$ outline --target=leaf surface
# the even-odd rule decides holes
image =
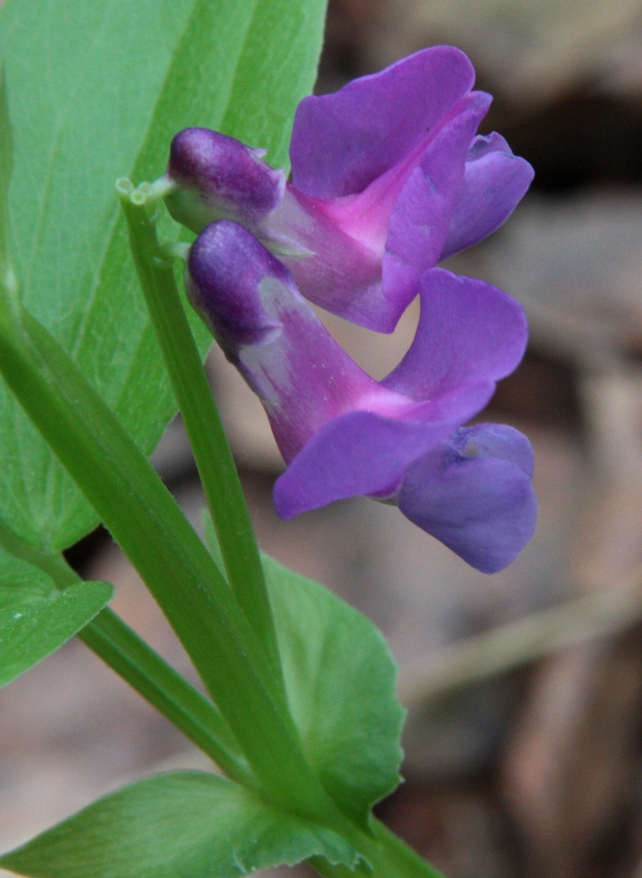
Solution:
[[[56,589],[52,580],[45,572],[0,550],[0,686],[6,685],[60,647],[88,623],[109,601],[113,594],[113,586],[103,582],[82,582],[68,586],[63,592]]]
[[[151,451],[176,408],[137,284],[113,187],[115,178],[127,174],[137,182],[163,174],[171,136],[187,124],[217,128],[269,149],[272,162],[283,165],[291,120],[297,101],[312,88],[320,46],[326,0],[293,4],[285,0],[122,0],[8,0],[0,14],[0,50],[4,56],[16,150],[10,200],[16,270],[26,304],[74,357],[84,372],[147,453]],[[4,384],[0,388],[0,519],[32,545],[56,551],[73,543],[96,524],[96,516],[24,415]],[[202,352],[209,344],[207,333],[195,322]]]
[[[398,771],[402,756],[399,740],[405,712],[395,697],[396,665],[383,636],[370,620],[319,584],[300,575],[264,555],[264,563],[283,661],[290,706],[303,741],[305,752],[327,791],[348,815],[365,827],[371,806],[393,790],[401,780]]]
[[[342,810],[364,827],[372,806],[396,787],[400,779],[398,771],[402,756],[400,739],[405,713],[395,694],[397,667],[384,636],[369,619],[321,585],[280,564],[264,552],[262,556],[275,622],[290,706],[307,756],[327,791]],[[204,514],[205,541],[217,564],[223,564],[212,521]]]
[[[354,864],[355,852],[350,845],[330,830],[270,807],[235,783],[206,773],[184,771],[148,778],[100,800],[16,850],[0,858],[0,866],[34,878],[182,878],[231,878],[279,864],[294,864],[313,855],[323,855],[332,862]]]

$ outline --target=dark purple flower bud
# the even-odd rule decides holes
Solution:
[[[266,218],[282,200],[285,184],[285,176],[282,171],[275,171],[263,161],[264,150],[249,148],[234,138],[204,128],[188,128],[176,135],[171,143],[167,177],[178,186],[165,199],[173,218],[197,232],[211,222],[221,218],[227,218],[244,225],[251,230],[258,231]]]
[[[521,307],[503,292],[485,283],[431,268],[422,275],[419,286],[422,310],[416,338],[398,367],[384,381],[375,381],[341,349],[299,293],[289,272],[244,228],[222,220],[207,227],[194,243],[188,263],[190,298],[218,338],[227,355],[261,399],[288,468],[275,484],[275,506],[284,519],[337,500],[363,494],[397,502],[406,516],[445,543],[479,570],[497,570],[511,561],[531,535],[535,520],[535,502],[530,481],[532,457],[527,439],[508,427],[459,428],[488,402],[497,380],[516,368],[526,345],[526,323]]]
[[[378,331],[392,331],[409,302],[417,295],[421,275],[446,257],[486,237],[507,218],[529,186],[533,173],[529,164],[514,155],[500,135],[475,136],[490,103],[490,95],[473,90],[474,71],[466,55],[451,46],[438,46],[418,52],[376,74],[355,80],[334,94],[304,98],[296,111],[291,146],[292,182],[287,184],[251,150],[229,137],[191,128],[174,139],[168,175],[180,187],[167,198],[174,217],[197,231],[213,220],[226,217],[245,226],[287,265],[304,297],[340,316]]]
[[[187,292],[193,307],[198,311],[229,358],[233,361],[240,346],[261,344],[280,328],[265,310],[259,290],[260,282],[272,278],[282,283],[290,282],[289,273],[281,263],[241,226],[228,220],[210,224],[196,240],[190,249],[187,268]],[[228,258],[231,251],[235,258]]]

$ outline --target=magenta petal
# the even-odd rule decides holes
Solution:
[[[293,184],[307,194],[320,198],[335,198],[360,192],[376,178],[405,157],[426,137],[426,133],[445,119],[474,84],[474,71],[468,58],[458,49],[448,46],[439,46],[419,51],[378,73],[355,80],[334,94],[306,98],[300,103],[295,116],[290,153],[292,164]]]
[[[373,329],[380,329],[390,311],[381,293],[381,268],[380,257],[359,241],[342,232],[318,207],[318,202],[306,196],[288,185],[284,199],[272,219],[269,230],[280,237],[296,240],[311,253],[307,256],[280,255],[281,261],[288,267],[298,286],[308,300],[339,316]],[[383,331],[392,331],[393,326]]]
[[[277,513],[286,520],[299,513],[320,507],[337,500],[368,494],[395,493],[408,464],[445,438],[452,431],[452,422],[427,423],[397,420],[365,411],[353,411],[335,419],[321,428],[290,463],[287,471],[278,478],[274,490],[274,501]]]
[[[529,187],[535,173],[528,162],[514,155],[502,137],[495,132],[487,137],[476,137],[467,159],[462,192],[451,217],[447,236],[440,259],[445,259],[482,240],[490,234],[508,218]]]
[[[442,269],[433,269],[424,273],[421,279],[421,314],[416,336],[408,352],[397,368],[381,384],[416,400],[434,399],[462,385],[498,380],[511,372],[523,357],[527,339],[527,323],[522,307],[504,292],[482,281],[454,275]]]
[[[472,566],[484,573],[495,573],[512,562],[535,532],[537,517],[537,505],[529,474],[510,457],[524,458],[528,440],[516,431],[511,431],[513,436],[503,435],[497,439],[501,456],[490,456],[494,442],[489,437],[484,454],[473,458],[460,454],[450,445],[429,453],[411,465],[406,472],[398,498],[399,508],[412,522],[441,541]],[[513,455],[505,453],[510,445],[516,446]]]

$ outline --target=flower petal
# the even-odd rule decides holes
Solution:
[[[312,435],[327,422],[356,406],[397,409],[412,407],[412,402],[382,386],[359,367],[338,344],[299,293],[289,272],[266,248],[243,227],[227,220],[209,225],[198,237],[191,249],[188,265],[188,296],[208,325],[229,359],[238,369],[265,406],[278,444],[286,462],[295,456]]]
[[[375,331],[392,332],[409,302],[417,295],[422,271],[435,265],[441,253],[448,230],[450,216],[455,208],[463,183],[466,158],[473,135],[490,102],[489,95],[475,91],[463,99],[453,117],[436,135],[405,182],[392,212],[387,237],[382,238],[381,247],[386,246],[382,264],[380,254],[342,231],[341,226],[332,222],[336,208],[288,187],[286,195],[271,221],[271,229],[283,237],[297,238],[307,248],[316,252],[313,256],[301,258],[283,258],[307,299],[343,318]],[[375,219],[376,210],[372,206],[368,213]],[[357,198],[366,198],[368,191]]]
[[[481,92],[473,92],[463,102],[464,108],[446,125],[429,145],[420,163],[410,175],[399,197],[392,213],[382,263],[382,291],[377,317],[377,325],[363,323],[353,315],[354,306],[348,319],[377,330],[389,332],[393,330],[403,312],[418,292],[420,275],[439,261],[447,237],[451,216],[456,209],[462,190],[468,150],[476,128],[488,109],[491,97]]]
[[[366,494],[382,499],[396,494],[407,466],[450,435],[454,427],[469,419],[483,407],[492,393],[492,385],[481,384],[461,388],[435,401],[394,406],[376,397],[372,400],[362,399],[363,409],[346,413],[325,424],[290,462],[287,470],[275,483],[274,501],[278,514],[285,518],[322,506],[337,500]]]
[[[473,426],[457,430],[451,440],[452,447],[460,454],[470,458],[496,458],[508,461],[521,469],[531,479],[534,471],[534,456],[532,447],[526,436],[510,426],[490,423],[481,423]]]
[[[533,535],[537,518],[537,504],[529,475],[514,459],[522,460],[526,455],[524,447],[529,441],[515,430],[497,427],[516,435],[489,436],[479,457],[471,457],[458,453],[451,444],[429,453],[411,465],[406,472],[398,498],[399,508],[411,521],[441,541],[472,566],[484,573],[495,573],[512,562]],[[492,456],[493,445],[498,447],[498,456]],[[478,431],[478,438],[483,431],[479,428],[472,428]]]
[[[498,380],[511,372],[523,357],[527,339],[527,323],[522,307],[504,292],[482,281],[454,275],[442,269],[433,269],[423,274],[421,280],[421,311],[418,329],[412,345],[398,367],[383,380],[383,385],[416,400],[435,398],[463,385]]]
[[[335,314],[359,322],[370,328],[379,328],[382,305],[380,256],[359,241],[346,234],[320,209],[318,200],[309,197],[288,185],[283,200],[270,220],[269,231],[272,236],[298,241],[309,253],[305,256],[291,256],[286,253],[279,254],[279,258],[290,270],[300,290],[304,291],[306,299]],[[384,306],[384,314],[389,310]]]
[[[435,266],[441,254],[448,230],[450,217],[460,196],[466,167],[466,158],[473,137],[490,104],[490,96],[482,92],[473,92],[464,99],[460,110],[429,144],[418,165],[410,175],[392,212],[385,248],[386,254],[391,254],[413,266],[420,272]]]
[[[419,144],[429,130],[446,119],[474,83],[474,71],[468,58],[458,49],[448,46],[437,46],[418,52],[378,73],[355,80],[334,94],[308,97],[300,103],[295,116],[290,153],[293,184],[308,195],[329,199],[360,192],[377,177],[401,160]]]
[[[277,479],[274,490],[274,501],[277,512],[284,519],[338,500],[361,495],[394,493],[408,464],[445,438],[452,430],[452,423],[444,422],[429,423],[397,420],[367,411],[353,411],[338,417],[321,428],[290,463],[286,472]]]
[[[486,137],[480,136],[474,140],[467,161],[462,192],[450,220],[450,228],[439,260],[445,259],[482,240],[498,228],[510,215],[527,190],[534,176],[534,171],[527,161],[514,155],[503,138],[495,132]]]

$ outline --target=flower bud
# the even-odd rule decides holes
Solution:
[[[167,207],[174,219],[196,232],[217,219],[228,219],[241,224],[256,234],[260,234],[261,224],[280,202],[283,196],[285,185],[285,173],[273,169],[261,159],[266,151],[248,147],[234,138],[204,128],[188,128],[176,135],[172,141],[167,176],[177,186],[166,198]]]
[[[265,309],[260,292],[260,282],[270,276],[286,284],[290,276],[286,268],[254,237],[238,224],[225,220],[221,220],[207,226],[192,245],[188,261],[187,290],[191,303],[207,324],[230,359],[235,362],[237,349],[241,346],[259,344],[279,327]]]

